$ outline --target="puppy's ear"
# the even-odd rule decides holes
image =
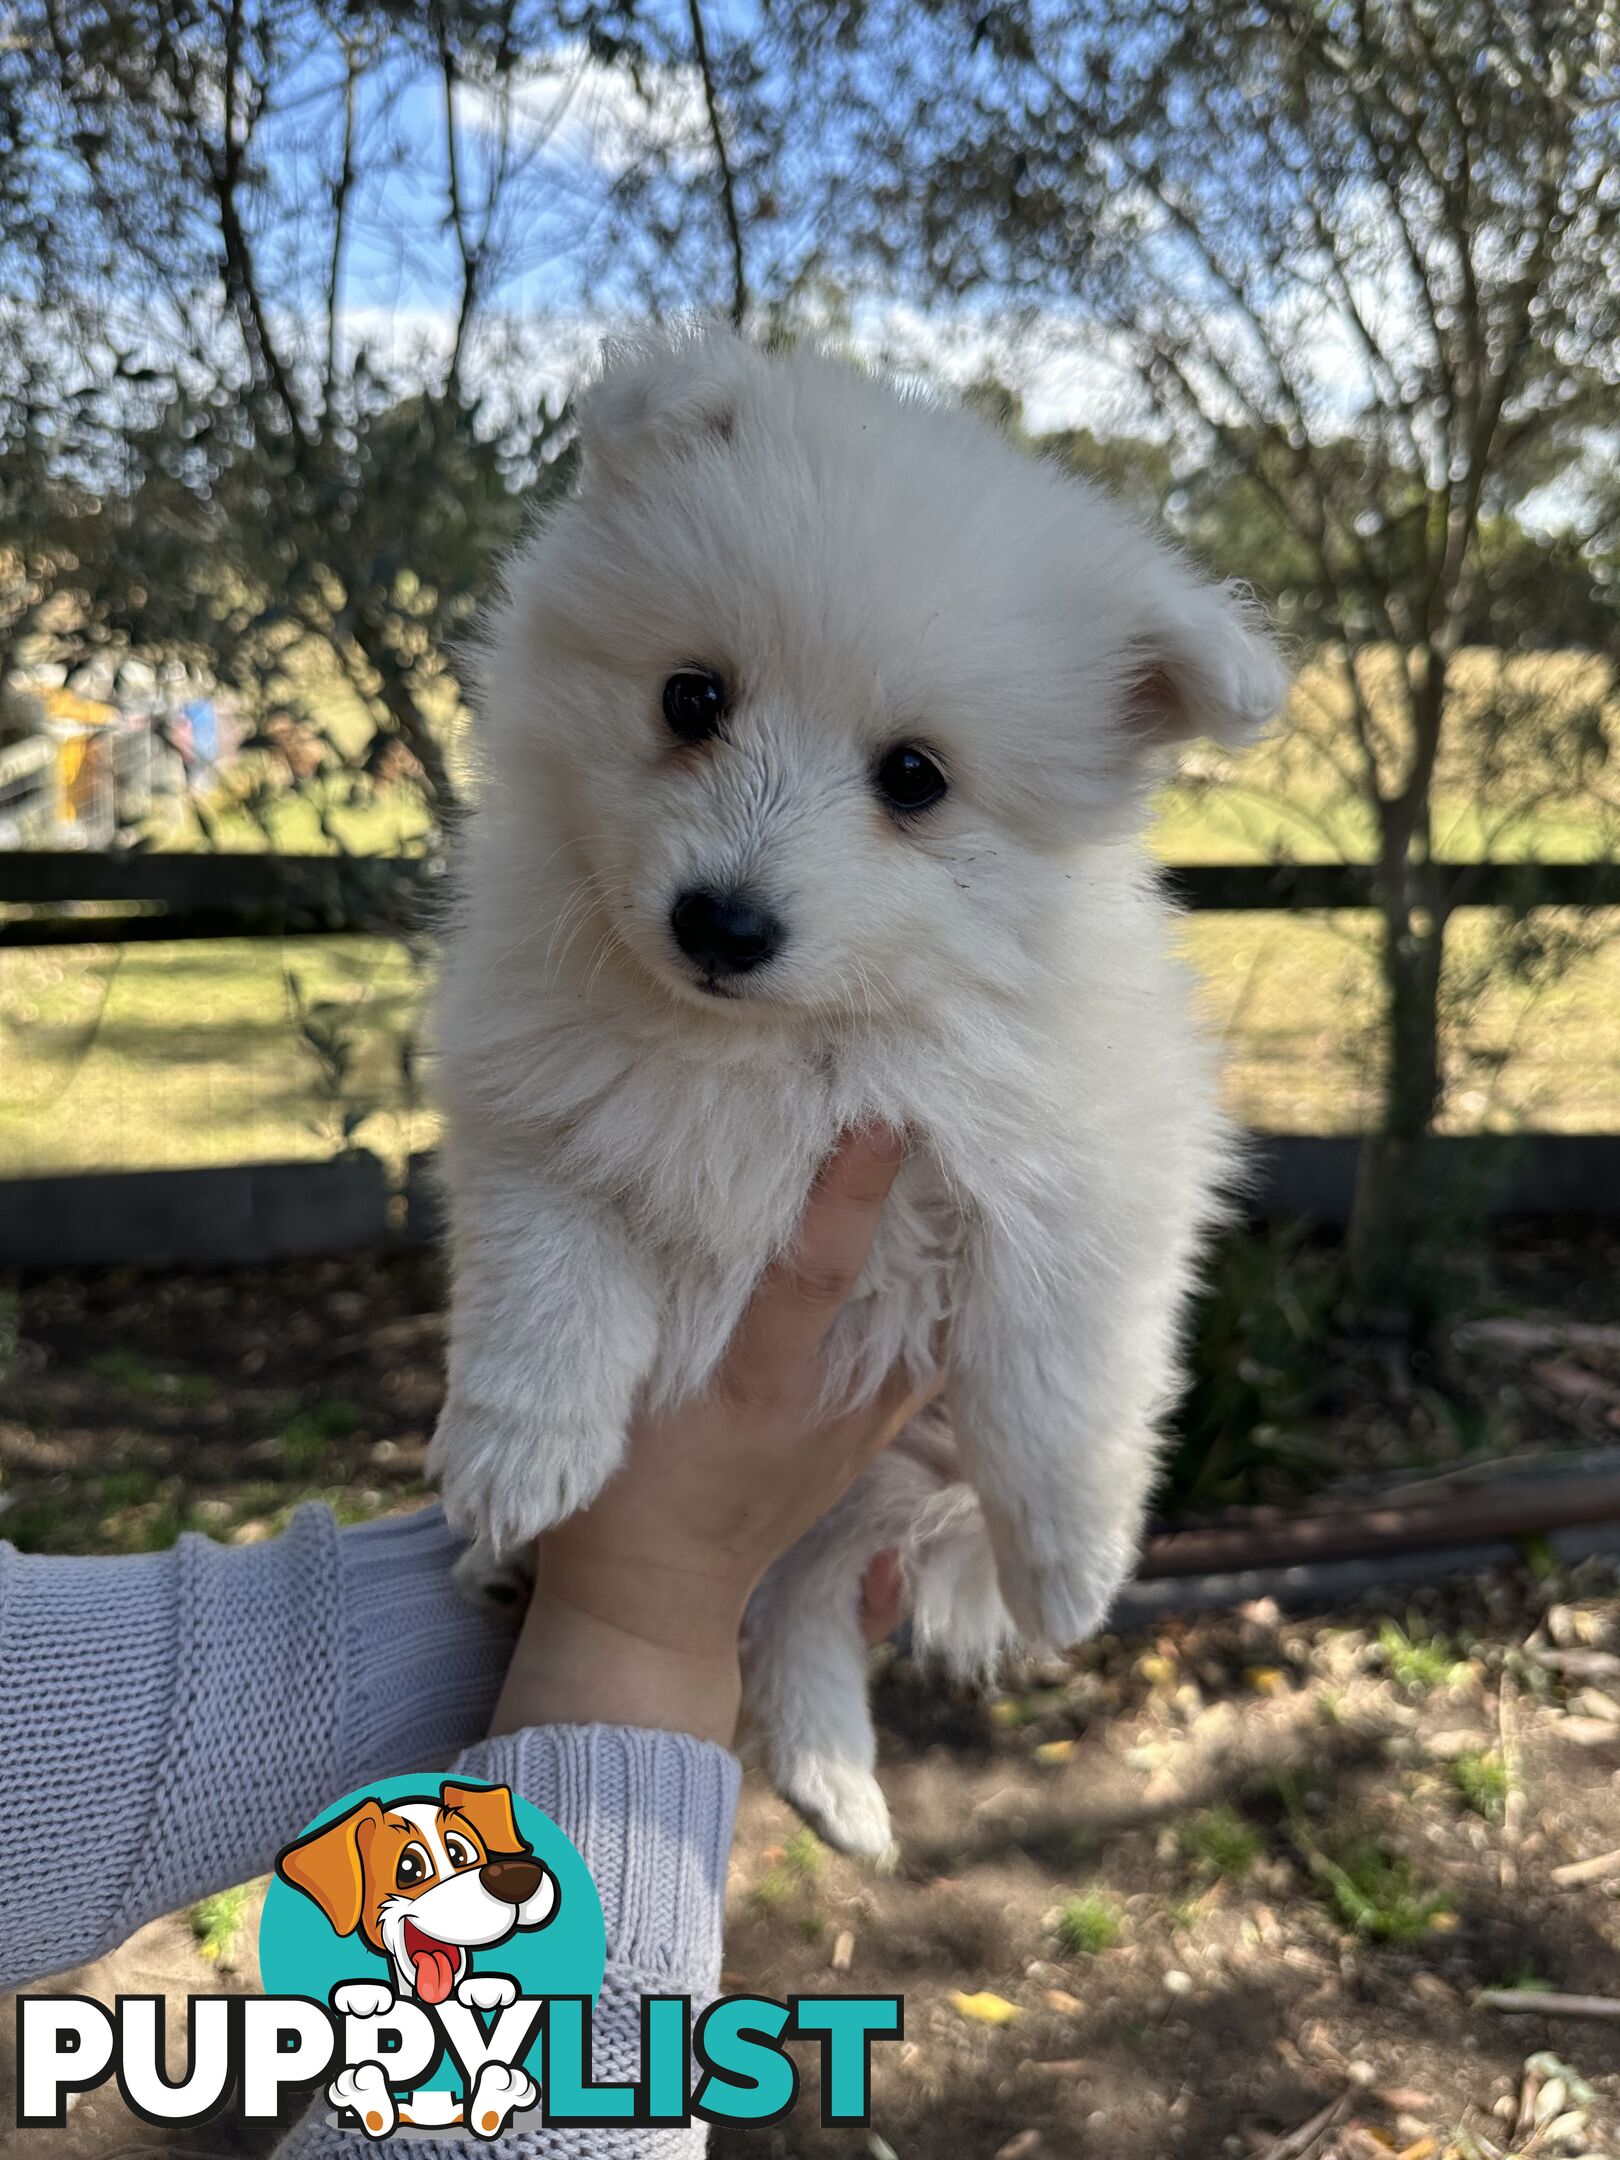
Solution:
[[[595,474],[628,479],[640,468],[705,444],[730,442],[743,396],[763,362],[743,339],[716,326],[686,325],[662,336],[606,342],[601,376],[581,397],[577,407],[587,486]]]
[[[521,1853],[529,1849],[516,1824],[511,1793],[507,1787],[482,1788],[447,1782],[441,1787],[441,1806],[445,1811],[454,1810],[470,1821],[488,1855]]]
[[[287,1846],[276,1858],[276,1872],[283,1880],[312,1899],[339,1937],[355,1933],[362,1915],[364,1892],[364,1856],[384,1815],[377,1800],[369,1798],[343,1816]]]
[[[1123,719],[1137,747],[1144,749],[1205,737],[1232,748],[1248,742],[1277,710],[1287,688],[1287,676],[1256,604],[1242,586],[1206,584],[1166,549],[1155,563],[1145,596],[1145,615],[1128,641],[1124,658]]]

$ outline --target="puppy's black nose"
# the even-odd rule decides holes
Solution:
[[[714,976],[743,974],[774,958],[784,942],[785,928],[777,917],[741,892],[719,893],[702,888],[680,894],[671,911],[671,928],[681,950],[708,973]]]
[[[542,1869],[539,1863],[526,1856],[496,1856],[484,1864],[479,1871],[483,1886],[500,1901],[516,1906],[524,1904],[539,1888],[542,1878]]]

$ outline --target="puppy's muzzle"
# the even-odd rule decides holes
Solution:
[[[676,942],[683,953],[711,978],[743,975],[775,958],[785,941],[786,930],[779,918],[745,891],[718,892],[701,887],[679,894],[671,911],[670,924]]]
[[[499,1901],[515,1906],[521,1906],[539,1889],[544,1871],[533,1859],[523,1856],[492,1858],[479,1869],[481,1884]]]

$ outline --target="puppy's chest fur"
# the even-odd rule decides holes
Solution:
[[[919,1377],[932,1371],[956,1293],[965,1243],[964,1200],[946,1173],[932,1133],[917,1133],[917,1091],[870,1055],[817,1045],[707,1061],[624,1043],[611,1082],[588,1102],[572,1104],[550,1129],[563,1175],[613,1208],[659,1288],[663,1309],[659,1353],[648,1387],[652,1401],[674,1401],[698,1390],[711,1375],[763,1270],[789,1246],[815,1174],[843,1129],[875,1118],[914,1130],[914,1148],[888,1200],[863,1275],[828,1344],[829,1393],[841,1399],[869,1392],[900,1361]]]

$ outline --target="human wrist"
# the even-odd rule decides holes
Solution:
[[[740,1610],[728,1626],[719,1625],[719,1611],[695,1598],[694,1626],[683,1641],[675,1611],[647,1597],[623,1610],[598,1580],[582,1595],[578,1585],[543,1578],[533,1596],[491,1724],[494,1735],[546,1724],[608,1724],[685,1733],[730,1748],[735,1736],[741,1690],[738,1645]]]
[[[668,1650],[709,1657],[734,1653],[748,1599],[759,1574],[730,1553],[621,1525],[598,1525],[580,1515],[541,1537],[535,1554],[538,1586],[557,1604],[590,1616],[644,1642],[652,1653]]]

